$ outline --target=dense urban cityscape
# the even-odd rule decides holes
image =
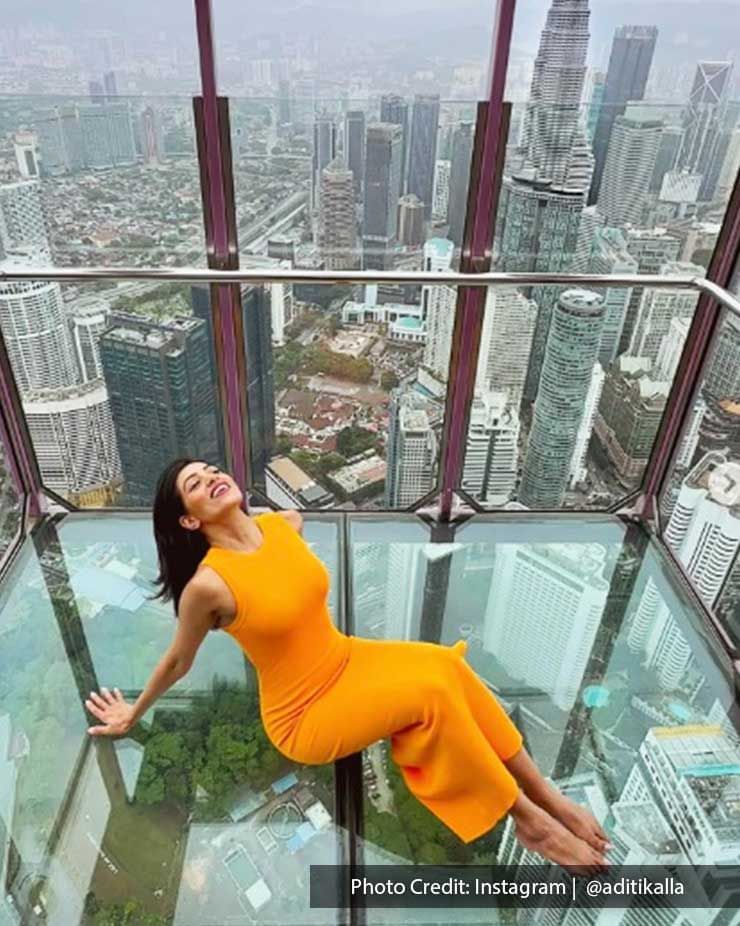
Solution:
[[[408,509],[437,486],[458,291],[450,285],[277,283],[241,286],[250,469],[254,488],[277,507],[376,512],[379,522],[353,527],[351,603],[355,634],[386,639],[424,639],[436,620],[446,642],[465,637],[471,663],[505,706],[558,786],[609,824],[613,864],[737,865],[740,858],[740,737],[729,718],[724,676],[711,657],[699,659],[697,617],[667,582],[656,550],[614,523],[548,534],[515,525],[521,511],[605,510],[640,488],[698,301],[687,288],[498,286],[487,291],[460,489],[484,510],[511,514],[495,539],[472,523],[455,543],[428,543],[425,534],[381,519],[391,510]],[[42,538],[0,604],[0,629],[8,672],[0,685],[0,924],[325,923],[327,912],[306,905],[308,865],[334,863],[338,840],[331,767],[296,767],[273,750],[262,731],[254,677],[234,648],[210,639],[203,659],[149,717],[143,735],[81,753],[86,721],[78,702],[93,673],[136,697],[171,631],[171,610],[149,600],[157,563],[146,516],[81,518]],[[664,23],[619,24],[605,37],[598,0],[546,0],[529,23],[537,39],[513,44],[506,94],[513,106],[492,248],[492,270],[704,276],[740,166],[740,96],[736,61],[707,39],[711,54],[688,58]],[[475,53],[457,58],[436,32],[426,57],[410,42],[405,66],[400,35],[327,48],[300,32],[257,34],[243,52],[238,33],[220,35],[230,125],[241,268],[444,271],[460,268],[478,99],[486,94],[486,63]],[[206,267],[204,224],[192,102],[197,82],[194,49],[157,31],[135,40],[108,29],[67,31],[52,24],[0,28],[0,270],[23,266]],[[157,474],[170,459],[185,455],[224,464],[227,440],[219,404],[209,286],[135,281],[81,284],[0,280],[0,326],[45,487],[79,508],[150,508]],[[726,315],[660,505],[664,535],[707,609],[715,610],[732,640],[740,639],[740,321]],[[365,862],[534,864],[539,858],[517,842],[511,821],[467,847],[411,800],[383,742],[363,753]],[[715,910],[614,910],[623,926],[732,926],[738,913],[719,900]],[[497,923],[601,924],[597,910],[496,910]],[[306,538],[332,571],[332,612],[340,613],[334,529],[306,522]],[[0,445],[0,558],[13,533],[18,504]],[[409,922],[465,921],[465,911],[405,911]],[[41,622],[64,630],[37,640]],[[51,694],[28,699],[42,677]],[[443,604],[430,592],[444,575]]]

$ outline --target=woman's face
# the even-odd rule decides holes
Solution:
[[[214,465],[199,461],[188,464],[179,472],[176,482],[186,513],[180,519],[181,525],[190,530],[200,529],[203,524],[220,520],[226,511],[241,504],[243,496],[241,491],[232,478]]]

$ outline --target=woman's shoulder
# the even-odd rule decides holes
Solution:
[[[211,567],[209,551],[200,563],[199,567],[187,583],[183,591],[183,597],[187,596],[188,600],[199,605],[219,603],[219,599],[223,597],[227,587],[218,572]]]

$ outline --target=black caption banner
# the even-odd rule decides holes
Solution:
[[[612,866],[605,872],[594,875],[584,873],[572,874],[557,866],[376,865],[354,866],[311,865],[310,870],[310,907],[442,908],[452,906],[477,908],[510,907],[658,908],[662,907],[740,909],[740,866]]]

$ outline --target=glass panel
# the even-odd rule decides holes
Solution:
[[[289,286],[273,283],[271,294],[262,286],[245,286],[242,295],[248,377],[249,434],[254,484],[279,506],[302,508],[407,508],[435,488],[438,475],[439,457],[457,293],[455,286],[416,286],[408,301],[386,301],[378,286],[355,287],[326,306],[275,296]],[[445,239],[432,239],[423,245],[428,262],[442,270],[449,265],[453,244]],[[290,315],[279,314],[290,305]]]
[[[688,27],[697,41],[695,53],[678,52],[676,43],[688,23],[679,24],[668,6],[653,8],[643,25],[620,26],[605,0],[564,5],[547,0],[524,0],[517,5],[506,92],[513,108],[495,232],[494,269],[520,271],[704,275],[714,249],[740,160],[740,109],[734,102],[734,65],[706,19],[696,16]],[[523,320],[517,341],[529,339],[530,315],[535,315],[519,411],[523,433],[532,439],[532,453],[551,455],[532,468],[525,449],[518,499],[529,507],[602,507],[614,504],[639,486],[696,302],[695,293],[639,288],[601,290],[606,316],[598,357],[604,382],[581,392],[582,422],[591,414],[590,400],[601,390],[595,422],[586,429],[581,486],[574,471],[571,484],[555,491],[544,475],[564,450],[561,433],[551,434],[549,450],[542,442],[542,430],[563,431],[551,405],[540,429],[528,424],[538,420],[536,399],[547,389],[545,358],[563,287],[537,286],[489,294],[488,317],[506,313]],[[584,352],[574,330],[561,343],[562,350]],[[495,360],[500,366],[510,361],[506,353]],[[504,501],[492,491],[492,507]]]
[[[22,504],[14,480],[10,472],[9,464],[5,454],[5,449],[0,439],[0,562],[21,528],[22,514]]]
[[[739,430],[738,425],[740,386],[740,320],[725,309],[718,324],[718,330],[706,359],[699,387],[694,395],[675,457],[660,499],[662,535],[682,564],[704,604],[715,612],[735,646],[740,642],[740,610],[738,552],[740,548],[740,532],[738,478],[740,474]],[[738,293],[736,282],[732,288]]]
[[[409,98],[392,93],[355,99],[289,96],[230,100],[239,244],[243,267],[286,266],[334,269],[422,269],[425,259],[423,244],[431,238],[448,238],[459,250],[462,240],[474,134],[475,104],[445,100],[437,94],[417,94]],[[292,294],[297,301],[328,306],[334,300],[351,297],[347,287],[330,288],[296,284]],[[408,287],[389,287],[388,300],[401,300]]]
[[[653,446],[698,296],[692,289],[648,289],[639,303],[630,352],[620,353],[618,345],[633,287],[549,287],[546,300],[534,287],[501,286],[488,288],[462,481],[463,491],[483,508],[579,509],[611,507],[639,487]]]
[[[607,516],[574,519],[520,516],[488,521],[477,515],[456,532],[452,542],[432,543],[424,527],[379,517],[351,520],[352,596],[356,634],[401,647],[420,640],[442,643],[439,653],[461,639],[468,643],[464,658],[488,690],[489,710],[476,698],[466,698],[473,723],[490,724],[496,700],[523,736],[525,747],[542,773],[576,803],[588,807],[604,826],[614,847],[611,864],[731,864],[736,854],[735,828],[725,829],[722,801],[732,802],[740,760],[740,737],[728,718],[734,703],[733,667],[685,593],[659,547],[639,528]],[[517,843],[510,817],[467,844],[410,793],[385,741],[366,749],[364,766],[365,862],[524,864],[543,860]],[[426,650],[408,649],[402,699],[428,707],[431,696],[424,698],[425,661],[437,658]],[[483,922],[479,911],[424,911],[423,922]],[[368,922],[416,922],[409,910],[368,910]],[[691,809],[677,808],[670,797],[681,780]],[[474,764],[457,755],[460,773]],[[397,695],[394,677],[379,675]],[[377,710],[382,702],[382,690],[373,701]],[[393,748],[404,749],[399,736]]]
[[[94,85],[89,96],[46,96],[0,97],[0,130],[13,140],[0,158],[0,204],[5,226],[2,242],[6,257],[34,265],[47,264],[63,267],[92,265],[164,267],[205,266],[204,230],[191,97],[187,96],[128,96],[116,93],[117,75],[111,70],[112,92],[100,95]],[[111,284],[87,283],[84,293],[88,298],[105,293]],[[148,283],[129,283],[132,294],[143,292]]]
[[[183,284],[149,285],[120,281],[97,293],[69,284],[34,282],[0,282],[0,322],[45,486],[80,506],[150,506],[158,473],[172,459],[181,455],[222,462],[224,445],[212,347],[210,313],[199,299],[199,292]]]
[[[175,631],[171,609],[149,600],[156,564],[149,516],[67,516],[56,529],[48,522],[36,532],[36,550],[28,540],[1,590],[0,743],[6,762],[0,818],[0,860],[5,914],[1,921],[81,924],[119,921],[124,905],[136,922],[202,924],[205,919],[221,923],[249,920],[273,925],[335,922],[335,912],[308,908],[307,882],[310,864],[335,864],[343,835],[335,823],[333,766],[297,766],[275,750],[265,735],[260,713],[257,679],[248,661],[222,632],[207,635],[190,673],[161,697],[127,738],[94,740],[86,732],[93,719],[83,704],[90,690],[117,686],[130,703],[137,698]],[[305,537],[330,570],[333,614],[337,616],[338,534],[335,522],[305,525]]]

